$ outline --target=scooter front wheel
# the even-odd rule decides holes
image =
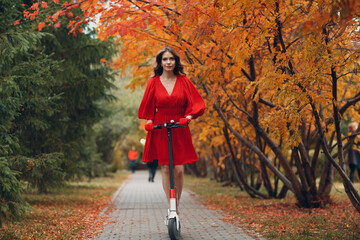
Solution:
[[[172,218],[168,220],[168,232],[171,239],[172,240],[179,240],[180,238],[180,222],[179,225],[179,229],[177,229],[177,223],[176,218]]]

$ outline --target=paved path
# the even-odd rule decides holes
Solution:
[[[104,230],[97,239],[101,240],[114,239],[128,239],[135,240],[152,239],[157,240],[170,239],[164,221],[167,209],[167,204],[161,183],[161,174],[158,170],[154,183],[147,181],[148,171],[137,171],[129,177],[129,178],[116,193],[113,200],[114,208],[110,215],[111,219],[109,224],[105,226]],[[180,204],[181,239],[192,239],[197,240],[202,239],[211,240],[209,239],[221,240],[234,239],[249,240],[254,239],[245,234],[243,230],[221,220],[223,216],[222,212],[208,209],[190,193],[184,190]]]

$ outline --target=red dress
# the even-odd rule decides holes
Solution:
[[[189,79],[185,76],[177,76],[173,91],[170,96],[161,82],[159,75],[149,79],[137,116],[141,119],[153,120],[154,125],[162,124],[171,120],[177,121],[181,118],[192,115],[194,119],[203,114],[205,109],[205,103],[198,91]],[[193,146],[190,130],[188,126],[185,127],[172,129],[173,161],[175,165],[182,165],[186,163],[193,163],[198,161],[198,157]],[[142,162],[151,162],[157,158],[160,165],[169,165],[167,129],[163,128],[164,129],[150,131],[147,135],[144,150]]]

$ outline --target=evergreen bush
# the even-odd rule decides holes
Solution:
[[[45,26],[41,32],[37,32],[36,21],[28,21],[22,18],[24,8],[32,1],[14,0],[0,0],[0,137],[0,184],[1,188],[0,217],[2,222],[10,216],[18,216],[24,210],[25,202],[21,197],[21,186],[19,181],[23,181],[36,188],[38,192],[43,193],[62,185],[65,181],[78,176],[94,177],[106,174],[106,164],[102,159],[95,141],[97,135],[92,130],[93,126],[104,117],[104,112],[99,105],[99,101],[108,101],[114,99],[109,91],[113,86],[113,70],[99,59],[104,58],[110,60],[114,53],[113,42],[102,42],[89,34],[78,33],[77,37],[68,34],[67,22],[71,20],[63,16],[59,19],[62,23],[60,28]],[[74,17],[80,15],[80,9],[73,9]],[[53,13],[57,9],[49,7],[47,15]],[[16,20],[20,20],[18,25],[14,24]],[[48,4],[55,4],[51,0]]]
[[[17,173],[10,169],[8,165],[8,160],[3,157],[0,157],[0,184],[1,182],[0,189],[0,228],[6,219],[10,217],[14,218],[18,218],[25,209],[26,204],[24,200],[21,196],[21,185],[16,177]]]
[[[49,189],[62,186],[64,183],[65,173],[61,167],[64,161],[63,154],[54,152],[56,153],[41,154],[35,157],[36,158],[21,156],[17,156],[12,159],[12,169],[15,169],[21,172],[21,178],[27,182],[30,187],[37,188],[39,193],[47,193]]]

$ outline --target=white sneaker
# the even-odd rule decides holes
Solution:
[[[168,216],[170,215],[170,211],[168,208],[167,213],[167,214],[164,221],[165,225],[168,226]]]

